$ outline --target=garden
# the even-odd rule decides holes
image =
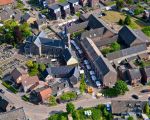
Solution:
[[[112,120],[113,118],[112,114],[108,111],[107,110],[105,105],[99,105],[96,107],[91,107],[83,109],[84,108],[75,110],[75,108],[74,104],[70,103],[67,103],[66,107],[66,111],[68,112],[64,112],[59,114],[55,114],[49,117],[48,120],[68,120],[68,115],[71,115],[72,119],[75,120]]]
[[[67,92],[62,94],[60,97],[61,100],[65,102],[77,99],[77,95],[76,92],[70,91],[72,92]]]
[[[140,67],[141,68],[145,67],[150,66],[150,60],[145,60],[147,61],[141,60],[134,60],[133,63],[134,65]]]

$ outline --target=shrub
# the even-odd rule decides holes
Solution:
[[[120,24],[118,25],[124,25],[124,22],[121,18],[118,23]]]
[[[67,103],[66,105],[66,109],[67,113],[73,113],[75,111],[75,107],[73,103]]]
[[[67,92],[63,94],[62,94],[60,98],[61,100],[68,101],[72,100],[77,98],[77,96],[75,92]]]
[[[150,26],[146,26],[148,27],[144,27],[142,30],[146,35],[150,37]]]
[[[127,15],[124,21],[125,26],[126,25],[130,25],[131,23],[131,19],[129,15]]]
[[[79,86],[81,93],[84,93],[86,89],[86,86],[84,74],[82,74],[81,77],[80,84],[80,88]]]
[[[49,100],[49,104],[52,106],[57,105],[56,98],[54,96],[50,96]]]
[[[8,89],[15,94],[18,92],[15,88],[5,82],[2,82],[2,86],[3,85]]]

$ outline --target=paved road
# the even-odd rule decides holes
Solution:
[[[5,96],[14,102],[15,106],[18,107],[24,107],[25,112],[27,116],[33,120],[43,120],[47,118],[51,113],[62,111],[65,111],[65,104],[60,104],[56,106],[52,107],[50,107],[43,105],[34,105],[30,103],[28,103],[22,100],[21,99],[19,96],[14,94],[7,91],[5,87],[0,84],[0,88],[2,88],[5,92]],[[76,108],[81,107],[79,106],[86,107],[90,107],[95,106],[101,103],[104,103],[111,102],[112,99],[117,99],[115,98],[107,98],[93,99],[92,97],[89,97],[85,98],[85,99],[73,102],[75,104]],[[131,96],[131,95],[133,92],[137,94],[139,94],[141,100],[145,100],[149,97],[148,94],[142,94],[138,92],[142,89],[137,89],[139,90],[132,90],[125,95],[123,96],[118,97],[118,99],[132,99]]]

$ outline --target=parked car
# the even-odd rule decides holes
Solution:
[[[150,89],[145,89],[140,91],[141,93],[145,93],[150,92]]]
[[[6,92],[4,90],[0,89],[0,93],[4,94]]]
[[[137,99],[139,99],[138,95],[133,94],[132,97],[132,98]]]

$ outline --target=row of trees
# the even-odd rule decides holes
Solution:
[[[82,94],[83,93],[86,91],[87,86],[85,80],[85,75],[83,74],[81,74],[80,87],[79,88]]]
[[[6,43],[13,44],[13,45],[18,43],[22,43],[25,38],[31,35],[31,30],[28,24],[26,23],[20,24],[14,20],[10,20],[6,21],[2,24],[4,25],[0,27],[0,41]]]

